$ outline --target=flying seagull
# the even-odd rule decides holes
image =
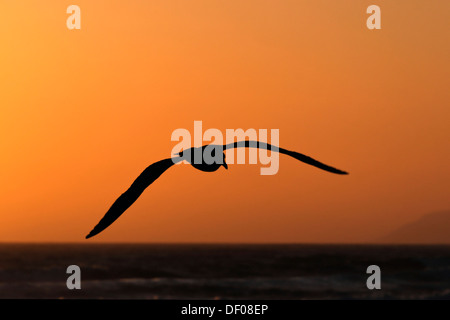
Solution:
[[[90,238],[98,234],[108,227],[134,203],[148,186],[154,182],[158,177],[175,164],[184,160],[197,169],[206,172],[213,172],[217,170],[222,166],[226,169],[228,169],[223,151],[228,149],[244,147],[247,148],[260,148],[288,155],[302,162],[332,173],[343,175],[348,174],[347,172],[331,167],[303,154],[277,147],[267,143],[256,141],[243,141],[220,145],[206,145],[201,147],[188,149],[184,150],[170,158],[156,162],[147,167],[136,179],[132,184],[113,204],[102,219],[86,237],[86,239]],[[214,156],[222,154],[222,158],[215,161],[204,161],[207,159],[200,157],[198,162],[195,154],[209,154],[204,151],[209,151],[212,156]]]

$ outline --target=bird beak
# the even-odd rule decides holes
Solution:
[[[228,169],[228,166],[226,162],[225,162],[221,165],[226,169]]]

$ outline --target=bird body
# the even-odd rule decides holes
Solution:
[[[179,158],[171,158],[176,162],[185,160],[195,168],[201,171],[208,172],[213,172],[218,170],[223,165],[225,169],[229,169],[225,161],[225,155],[223,152],[223,147],[216,145],[207,145],[200,147],[187,149],[182,151],[178,154]]]
[[[241,141],[223,145],[206,145],[201,147],[185,149],[172,157],[167,159],[161,160],[150,165],[140,174],[132,184],[113,204],[101,220],[86,237],[86,239],[90,238],[101,232],[109,226],[120,216],[136,201],[146,188],[162,175],[164,172],[175,164],[184,160],[190,164],[196,169],[205,172],[212,172],[216,171],[222,166],[226,169],[228,169],[223,151],[228,149],[244,147],[247,148],[261,148],[288,155],[298,160],[326,171],[337,174],[348,174],[346,172],[324,164],[312,158],[302,154],[265,143],[257,141]]]

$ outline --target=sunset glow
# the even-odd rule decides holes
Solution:
[[[51,0],[45,3],[34,1],[1,1],[0,6],[0,180],[0,242],[326,242],[337,243],[370,242],[399,227],[433,211],[450,209],[450,92],[448,88],[450,40],[448,16],[450,1],[376,1],[382,9],[382,29],[369,31],[366,26],[368,1],[221,1],[75,1],[81,9],[82,25],[81,30],[68,30],[66,9],[72,2]],[[168,157],[176,144],[170,137],[176,128],[194,129],[194,121],[202,121],[205,129],[279,129],[280,146],[303,153],[351,173],[347,176],[337,176],[300,163],[286,156],[280,156],[279,171],[274,175],[260,175],[261,164],[230,165],[213,173],[200,172],[187,165],[175,165],[149,187],[129,210],[98,237],[88,240],[83,239],[115,200],[149,164]]]

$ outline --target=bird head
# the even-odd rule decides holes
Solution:
[[[193,161],[192,160],[193,154],[193,149],[195,148],[188,148],[190,149],[185,149],[175,154],[175,156],[178,156],[189,162]]]

